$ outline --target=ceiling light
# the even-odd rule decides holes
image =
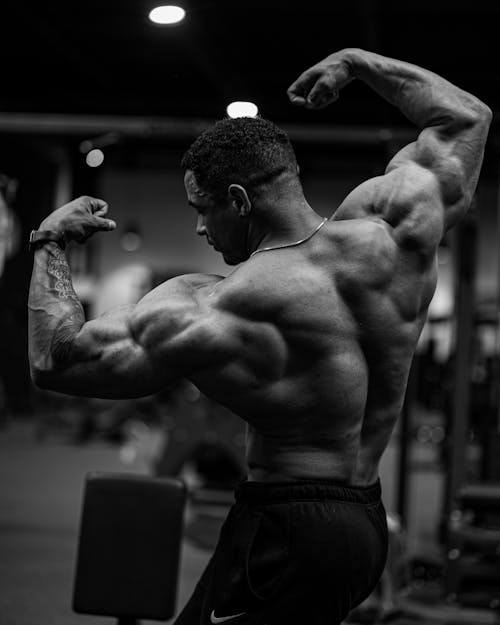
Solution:
[[[142,245],[143,240],[139,226],[134,224],[128,224],[124,229],[120,239],[121,248],[128,252],[132,252],[138,250]]]
[[[99,149],[93,149],[88,152],[86,156],[86,162],[89,167],[98,167],[103,163],[104,159],[104,153]]]
[[[251,102],[239,101],[235,101],[228,105],[226,110],[229,117],[233,118],[242,117],[256,117],[258,114],[258,108],[255,104]]]
[[[149,14],[149,18],[153,23],[165,25],[180,23],[184,18],[186,14],[185,10],[179,6],[169,5],[162,6],[159,6],[153,9]]]
[[[120,241],[122,248],[126,251],[130,252],[138,250],[141,247],[142,241],[141,237],[136,233],[132,232],[128,232],[123,234]]]

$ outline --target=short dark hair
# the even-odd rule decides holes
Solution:
[[[216,197],[224,197],[230,184],[240,184],[250,191],[287,171],[297,173],[297,163],[295,154],[288,135],[273,123],[262,118],[241,117],[220,120],[201,134],[188,149],[182,158],[181,165],[184,169],[193,171],[198,185],[205,191]]]

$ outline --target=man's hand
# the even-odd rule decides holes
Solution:
[[[66,242],[75,241],[79,243],[83,243],[94,233],[100,231],[108,231],[116,229],[116,224],[113,220],[105,219],[108,209],[107,203],[103,200],[86,196],[82,196],[59,208],[52,213],[44,220],[40,226],[39,230],[53,230],[63,234]]]
[[[297,80],[291,85],[287,91],[288,96],[292,104],[310,109],[321,109],[336,101],[342,88],[354,79],[354,76],[349,63],[347,50],[342,50],[330,55],[301,74]]]

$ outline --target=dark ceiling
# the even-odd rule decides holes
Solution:
[[[364,85],[351,83],[335,106],[318,114],[291,108],[286,98],[286,89],[299,73],[331,52],[351,45],[410,61],[433,70],[484,100],[494,109],[500,110],[500,3],[496,0],[453,1],[449,0],[368,0],[285,2],[178,0],[188,13],[185,22],[176,27],[159,27],[150,23],[146,15],[157,4],[151,0],[51,0],[32,2],[1,2],[1,27],[0,46],[3,78],[0,93],[0,112],[56,112],[60,113],[150,115],[217,118],[224,116],[226,103],[237,98],[256,101],[263,116],[279,121],[361,124],[396,124],[404,122],[399,113],[370,93]]]

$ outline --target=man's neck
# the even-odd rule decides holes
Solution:
[[[303,196],[298,198],[285,196],[276,201],[261,202],[253,212],[254,214],[249,231],[249,248],[251,253],[264,247],[286,245],[307,237],[321,221],[320,217],[309,205]]]

